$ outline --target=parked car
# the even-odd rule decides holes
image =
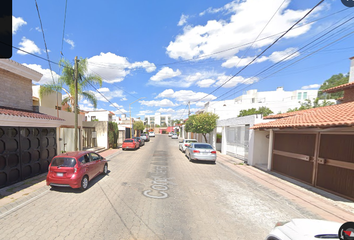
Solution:
[[[149,132],[149,137],[155,137],[155,133],[153,132]]]
[[[132,139],[128,138],[130,139],[125,139],[122,145],[122,150],[131,149],[138,149],[140,148],[140,144],[136,139]]]
[[[147,133],[142,133],[140,137],[146,142],[149,142],[150,140],[149,134]]]
[[[168,136],[171,137],[173,134],[173,132],[169,132]]]
[[[90,151],[78,151],[74,152],[69,152],[58,155],[53,158],[49,166],[46,181],[47,186],[79,188],[82,190],[86,190],[90,181],[95,177],[101,173],[106,174],[108,173],[108,165],[107,160],[98,154],[94,152]]]
[[[171,139],[178,139],[178,137],[177,133],[173,133]]]
[[[140,137],[133,137],[133,139],[135,139],[139,142],[139,146],[144,146],[145,144],[144,140]]]
[[[195,139],[185,139],[179,142],[179,150],[183,152],[185,152],[186,148],[188,147],[191,142],[197,142],[197,140]]]
[[[322,220],[308,219],[293,219],[292,221],[285,223],[278,223],[275,227],[266,238],[266,240],[295,240],[299,239],[303,240],[327,239],[339,239],[338,233],[340,228],[342,224],[340,223]]]
[[[206,143],[196,143],[192,142],[186,149],[185,154],[190,161],[197,160],[216,162],[216,152],[210,144]]]

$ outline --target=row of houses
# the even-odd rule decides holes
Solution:
[[[299,111],[272,115],[265,117],[261,115],[254,115],[242,117],[237,117],[237,109],[232,113],[235,117],[225,117],[218,120],[216,129],[209,135],[208,142],[223,153],[243,160],[248,164],[269,171],[273,171],[316,187],[350,199],[354,201],[354,71],[354,56],[351,60],[349,83],[328,89],[323,92],[330,93],[344,91],[344,97],[338,100],[338,104]],[[190,137],[195,138],[199,141],[204,141],[201,134],[186,133],[181,125],[181,137]],[[203,111],[215,112],[215,108],[211,110],[208,103]],[[217,143],[217,133],[222,135],[222,143]],[[293,95],[296,100],[301,94],[297,93]]]
[[[68,111],[68,105],[61,106],[62,97],[61,93],[55,93],[39,98],[39,85],[33,85],[32,82],[39,82],[42,77],[42,74],[12,60],[6,59],[0,59],[0,77],[1,83],[0,96],[0,188],[37,175],[46,172],[49,164],[52,158],[59,153],[74,150],[74,113]],[[104,111],[80,111],[78,118],[78,126],[79,134],[78,143],[79,149],[87,149],[96,147],[109,148],[108,129],[109,122],[114,121],[113,116],[116,116],[113,112],[102,110]],[[117,144],[122,143],[125,138],[130,136],[130,132],[131,124],[138,119],[131,120],[124,116],[115,120],[119,123],[119,138]]]

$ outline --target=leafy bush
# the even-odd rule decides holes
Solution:
[[[119,135],[118,124],[115,122],[108,122],[108,133],[109,147],[112,148],[117,148],[117,143]]]

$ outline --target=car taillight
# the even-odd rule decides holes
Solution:
[[[78,172],[77,171],[77,168],[74,168],[74,173]]]
[[[186,148],[188,145],[189,144],[185,144]]]
[[[193,150],[193,153],[200,153],[200,151],[198,150]]]
[[[212,154],[216,154],[216,151],[211,151]]]

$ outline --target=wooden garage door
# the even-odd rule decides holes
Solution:
[[[274,133],[274,142],[272,164],[272,170],[285,175],[310,184],[312,183],[313,171],[314,164],[313,163],[315,154],[315,150],[316,134],[303,133]]]
[[[316,182],[316,186],[330,191],[351,199],[354,199],[354,134],[325,134],[321,133],[320,138],[320,144],[318,162],[318,169]]]

